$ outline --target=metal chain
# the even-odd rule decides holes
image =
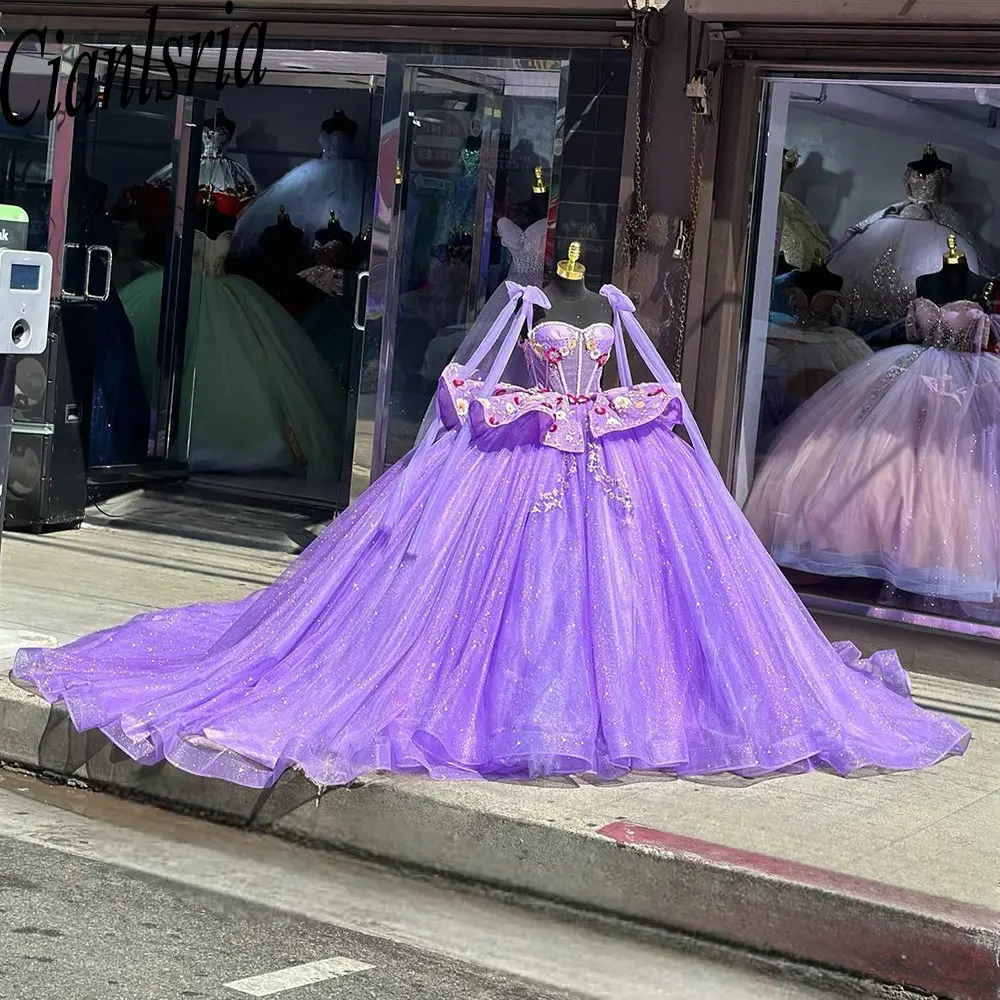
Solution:
[[[676,323],[674,353],[672,370],[676,379],[681,378],[685,341],[688,299],[692,270],[692,253],[698,221],[701,183],[704,169],[705,148],[703,137],[705,116],[699,114],[692,102],[691,110],[690,161],[690,178],[689,242],[681,264],[681,279],[676,312]]]
[[[655,80],[655,49],[650,43],[648,33],[641,19],[657,15],[648,11],[637,14],[637,29],[634,34],[640,47],[637,71],[635,77],[634,101],[635,107],[634,134],[635,148],[632,208],[626,223],[628,263],[630,270],[634,268],[644,244],[649,220],[649,212],[645,197],[647,131],[644,127],[646,104],[645,96],[651,93]]]

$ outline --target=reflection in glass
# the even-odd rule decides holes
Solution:
[[[785,119],[784,135],[772,134],[765,183],[795,191],[800,248],[824,215],[832,252],[810,263],[790,259],[784,190],[760,216],[778,220],[773,244],[762,225],[748,351],[747,409],[760,415],[742,444],[757,466],[746,507],[748,517],[774,557],[804,587],[824,594],[1000,623],[1000,317],[995,314],[994,248],[1000,240],[992,207],[997,198],[988,118],[967,87],[935,88],[935,100],[926,101],[919,88],[879,85],[880,98],[899,91],[900,121],[875,124],[864,116],[866,86],[858,83],[831,83],[826,89],[830,104],[795,100],[808,85],[782,82],[771,85],[772,128]],[[870,213],[866,205],[883,197],[893,175],[903,174],[907,198]],[[943,131],[947,158],[913,130],[914,106],[927,127]],[[808,177],[799,178],[787,150],[807,150]],[[773,164],[775,141],[783,142],[784,162]],[[857,175],[867,180],[864,187],[843,179]],[[833,206],[825,197],[833,189],[839,194]]]
[[[195,226],[181,396],[184,429],[174,446],[193,471],[298,476],[334,485],[341,471],[346,394],[298,321],[275,294],[246,274],[228,273],[233,230],[257,185],[243,155],[230,148],[238,125],[219,108],[213,108],[203,129],[197,203],[189,224]],[[159,336],[162,272],[155,271],[136,279],[121,292],[143,357],[149,356]],[[288,268],[307,262],[302,233],[283,211],[274,225],[260,234],[265,273],[280,280]],[[154,195],[170,176],[170,167],[154,173],[143,186]],[[147,382],[156,377],[154,368],[143,372]]]
[[[412,87],[402,206],[402,238],[385,463],[397,462],[410,448],[442,372],[485,300],[505,279],[530,284],[542,284],[550,231],[549,219],[555,207],[550,191],[558,137],[560,69],[521,74],[517,86],[509,86],[505,75],[417,72]]]

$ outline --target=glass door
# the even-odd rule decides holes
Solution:
[[[180,99],[139,105],[133,94],[129,101],[124,74],[110,78],[97,72],[98,59],[80,59],[90,45],[67,47],[64,58],[81,66],[76,75],[76,97],[82,107],[70,122],[69,178],[61,300],[64,328],[91,494],[114,493],[139,479],[178,478],[187,473],[183,463],[169,462],[164,445],[171,413],[162,404],[162,387],[172,380],[177,363],[163,334],[160,311],[171,303],[174,209],[187,196],[177,167],[183,156],[183,141],[190,141]]]
[[[91,188],[105,189],[111,234],[90,230],[77,240],[85,261],[97,245],[114,247],[105,301],[94,302],[103,286],[93,272],[72,303],[91,355],[106,347],[117,367],[103,381],[114,388],[119,426],[142,430],[104,449],[91,428],[91,475],[134,476],[137,468],[196,477],[201,484],[236,494],[293,498],[333,509],[339,504],[353,429],[349,394],[368,259],[385,60],[380,54],[272,50],[264,55],[269,74],[262,85],[218,91],[217,53],[209,50],[194,70],[175,58],[186,92],[170,101],[121,108],[120,94],[112,91],[100,108],[77,119],[72,205],[83,205]],[[97,374],[89,416],[98,430],[106,429]],[[170,70],[150,60],[151,85],[165,84]],[[125,419],[143,409],[143,419]]]
[[[411,65],[391,59],[387,70],[364,344],[359,360],[357,412],[350,494],[351,500],[412,447],[425,412],[433,396],[441,366],[434,361],[460,342],[486,298],[498,149],[504,98],[504,78],[471,69]]]

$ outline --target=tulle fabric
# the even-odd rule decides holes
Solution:
[[[207,276],[197,273],[192,275],[182,406],[183,419],[189,417],[189,459],[192,468],[204,471],[291,471],[303,465],[311,476],[338,476],[342,465],[343,429],[346,416],[346,394],[304,331],[282,307],[250,280],[236,275]],[[162,271],[142,275],[121,290],[121,298],[133,328],[145,386],[149,393],[154,387]]]
[[[1000,392],[1000,359],[993,355],[905,344],[882,351],[830,382],[799,409],[782,430],[758,472],[746,509],[747,517],[779,565],[812,573],[880,579],[912,593],[971,602],[990,602],[1000,595]]]
[[[825,327],[817,329],[805,329],[795,326],[771,325],[769,330],[765,365],[781,372],[788,391],[795,399],[803,400],[810,397],[831,379],[856,363],[871,356],[872,350],[860,336],[842,327]]]
[[[447,503],[431,529],[427,556],[405,559],[406,531],[386,535],[378,526],[399,472],[390,472],[308,549],[277,584],[238,603],[157,612],[59,649],[20,651],[13,673],[54,702],[64,702],[77,729],[100,728],[129,755],[148,763],[165,757],[184,770],[260,787],[291,765],[320,785],[341,784],[373,770],[415,771],[441,778],[522,777],[568,773],[616,777],[630,770],[662,770],[681,775],[733,771],[749,776],[823,766],[845,774],[867,767],[908,768],[928,765],[965,746],[967,732],[952,720],[918,709],[906,696],[906,676],[892,652],[864,661],[852,646],[831,647],[757,542],[748,545],[738,513],[711,501],[692,449],[663,424],[605,440],[602,450],[608,476],[629,484],[632,517],[580,460],[538,444],[533,427],[523,422],[462,453]],[[412,525],[447,459],[448,439],[435,445],[404,522]],[[563,506],[544,512],[535,511],[541,493],[558,491],[564,481]]]
[[[185,770],[263,788],[292,766],[321,786],[341,784],[373,771],[417,772],[439,778],[522,778],[575,773],[615,779],[633,769],[687,775],[732,772],[748,777],[823,767],[839,773],[924,767],[965,748],[970,735],[958,722],[915,706],[896,654],[884,650],[865,660],[851,644],[830,645],[766,553],[727,491],[684,400],[621,292],[607,286],[619,350],[627,333],[651,371],[676,401],[647,422],[589,438],[580,454],[540,442],[537,414],[473,432],[471,420],[425,436],[417,450],[373,485],[270,587],[239,602],[156,612],[56,650],[20,650],[13,677],[67,708],[77,729],[99,728],[132,757],[150,763],[166,758]],[[512,313],[492,334],[513,344],[535,290],[511,289]],[[486,396],[507,361],[501,349],[481,387]],[[626,358],[619,358],[622,383],[633,385]],[[674,432],[682,419],[690,445]],[[474,371],[485,353],[477,349],[469,367]]]

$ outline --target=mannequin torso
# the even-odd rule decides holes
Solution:
[[[808,269],[796,271],[790,281],[793,286],[800,289],[810,298],[823,291],[831,291],[840,292],[843,288],[844,278],[830,271],[824,263],[817,263]]]
[[[543,320],[553,322],[564,323],[581,329],[599,323],[612,323],[613,313],[610,305],[605,297],[586,288],[583,280],[569,279],[556,275],[553,279],[543,290],[550,302],[552,308],[546,311],[536,309],[534,319],[535,325]]]
[[[988,283],[988,279],[971,271],[964,256],[958,263],[945,263],[939,272],[918,277],[915,284],[917,295],[939,305],[944,305],[958,301],[979,301]]]

